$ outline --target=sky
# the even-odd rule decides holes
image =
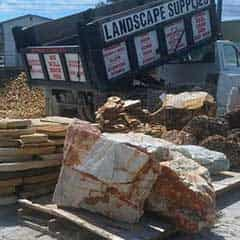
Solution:
[[[102,0],[0,0],[0,21],[3,21],[23,15],[28,14],[35,14],[54,19],[73,14],[91,8],[96,7],[94,6]]]
[[[17,17],[22,15],[29,14],[35,14],[54,19],[69,15],[94,7],[96,3],[98,3],[102,0],[0,0],[0,21],[8,20],[8,19]],[[224,3],[223,8],[223,16],[224,20],[240,19],[240,0],[223,0]]]

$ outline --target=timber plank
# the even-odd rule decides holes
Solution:
[[[26,120],[22,119],[24,120],[18,119],[1,119],[0,122],[0,129],[18,129],[27,128],[31,127],[31,120]]]
[[[65,137],[67,128],[65,125],[53,125],[51,126],[44,126],[36,127],[36,131],[39,133],[43,133],[48,135],[50,137]]]
[[[25,129],[0,129],[0,138],[1,140],[8,139],[13,139],[11,138],[17,139],[22,135],[34,134],[35,132],[36,131],[32,128],[27,128]]]
[[[16,195],[11,195],[13,196],[0,197],[0,206],[5,206],[17,203],[17,199]]]
[[[2,188],[14,186],[18,186],[22,184],[23,183],[23,179],[21,178],[16,178],[14,179],[4,180],[0,181],[0,187]]]
[[[46,147],[57,146],[57,145],[54,141],[50,140],[48,140],[44,142],[34,143],[24,143],[24,147],[27,148],[37,148]]]
[[[57,179],[54,179],[46,182],[37,183],[33,184],[25,184],[23,188],[24,188],[24,191],[33,192],[39,189],[45,189],[54,187],[54,190],[57,183]]]
[[[60,172],[60,164],[59,166],[47,167],[40,168],[28,169],[23,171],[19,171],[1,172],[0,176],[0,180],[4,180],[13,179],[21,177],[23,178],[26,177],[31,177],[43,175],[43,174],[58,173]],[[57,159],[53,159],[51,160],[55,160]]]
[[[48,182],[52,180],[57,180],[59,175],[59,173],[57,172],[53,172],[55,173],[51,173],[38,176],[26,177],[23,178],[23,183],[26,184],[33,184],[45,182]]]
[[[124,240],[143,239],[147,240],[160,239],[168,236],[176,232],[176,229],[171,224],[165,223],[167,222],[156,216],[148,215],[144,216],[139,224],[134,224],[134,225],[117,222],[97,214],[90,213],[86,211],[82,210],[74,211],[69,211],[57,208],[55,205],[51,205],[45,206],[38,204],[34,204],[27,200],[20,200],[19,203],[24,207],[30,208],[34,210],[46,213],[52,215],[53,217],[60,218],[87,230],[88,231],[95,234],[97,236],[112,240]]]
[[[48,142],[48,136],[47,134],[35,133],[36,134],[26,135],[21,135],[20,138],[24,144],[39,143],[43,143]]]
[[[51,154],[55,152],[56,148],[55,146],[48,146],[46,147],[33,147],[15,148],[0,148],[0,157],[10,157],[21,156],[38,155],[47,154]]]
[[[54,186],[50,186],[39,188],[35,187],[35,190],[28,191],[30,190],[25,190],[19,193],[19,196],[22,198],[34,198],[48,195],[53,193],[55,189],[55,184]]]
[[[16,191],[15,186],[9,186],[7,187],[3,187],[5,188],[1,187],[0,190],[0,197],[5,196],[13,195],[15,192]]]
[[[63,117],[57,116],[49,116],[51,117],[47,117],[40,120],[43,122],[50,122],[55,123],[68,125],[72,123],[75,120],[72,118]]]
[[[33,161],[25,162],[7,163],[1,163],[0,166],[0,173],[4,172],[8,172],[23,171],[32,169],[45,168],[51,167],[58,166],[61,164],[61,161],[57,160],[46,161],[40,160],[42,161]]]
[[[17,148],[22,146],[23,144],[21,140],[15,139],[1,139],[0,142],[0,148],[10,147]]]
[[[216,193],[216,194],[218,197],[225,193],[230,191],[238,187],[240,187],[240,173],[232,172],[222,172],[222,176],[223,175],[226,177],[218,181],[213,181],[213,185],[215,189]]]

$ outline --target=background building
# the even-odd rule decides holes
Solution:
[[[17,52],[15,45],[14,36],[13,38],[12,28],[17,27],[15,26],[22,27],[29,27],[38,24],[46,22],[51,20],[51,19],[35,15],[33,15],[29,14],[12,19],[2,22],[0,22],[0,66],[3,67],[21,67],[22,65],[21,57],[20,56]]]

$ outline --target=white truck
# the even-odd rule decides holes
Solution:
[[[216,97],[218,109],[218,114],[223,114],[227,111],[228,98],[233,87],[240,87],[240,53],[237,45],[230,41],[219,40],[210,46],[194,51],[186,57],[180,60],[176,60],[162,66],[157,69],[158,78],[164,81],[165,86],[168,91],[178,91],[196,89],[202,89],[207,90]]]

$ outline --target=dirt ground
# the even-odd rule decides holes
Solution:
[[[180,235],[172,237],[168,240],[240,240],[240,189],[227,194],[218,201],[219,219],[214,228],[210,231],[205,231],[200,234],[193,236]],[[0,240],[53,240],[55,239],[49,236],[25,227],[19,226],[17,220],[16,211],[17,205],[12,207],[5,208],[0,208]]]

